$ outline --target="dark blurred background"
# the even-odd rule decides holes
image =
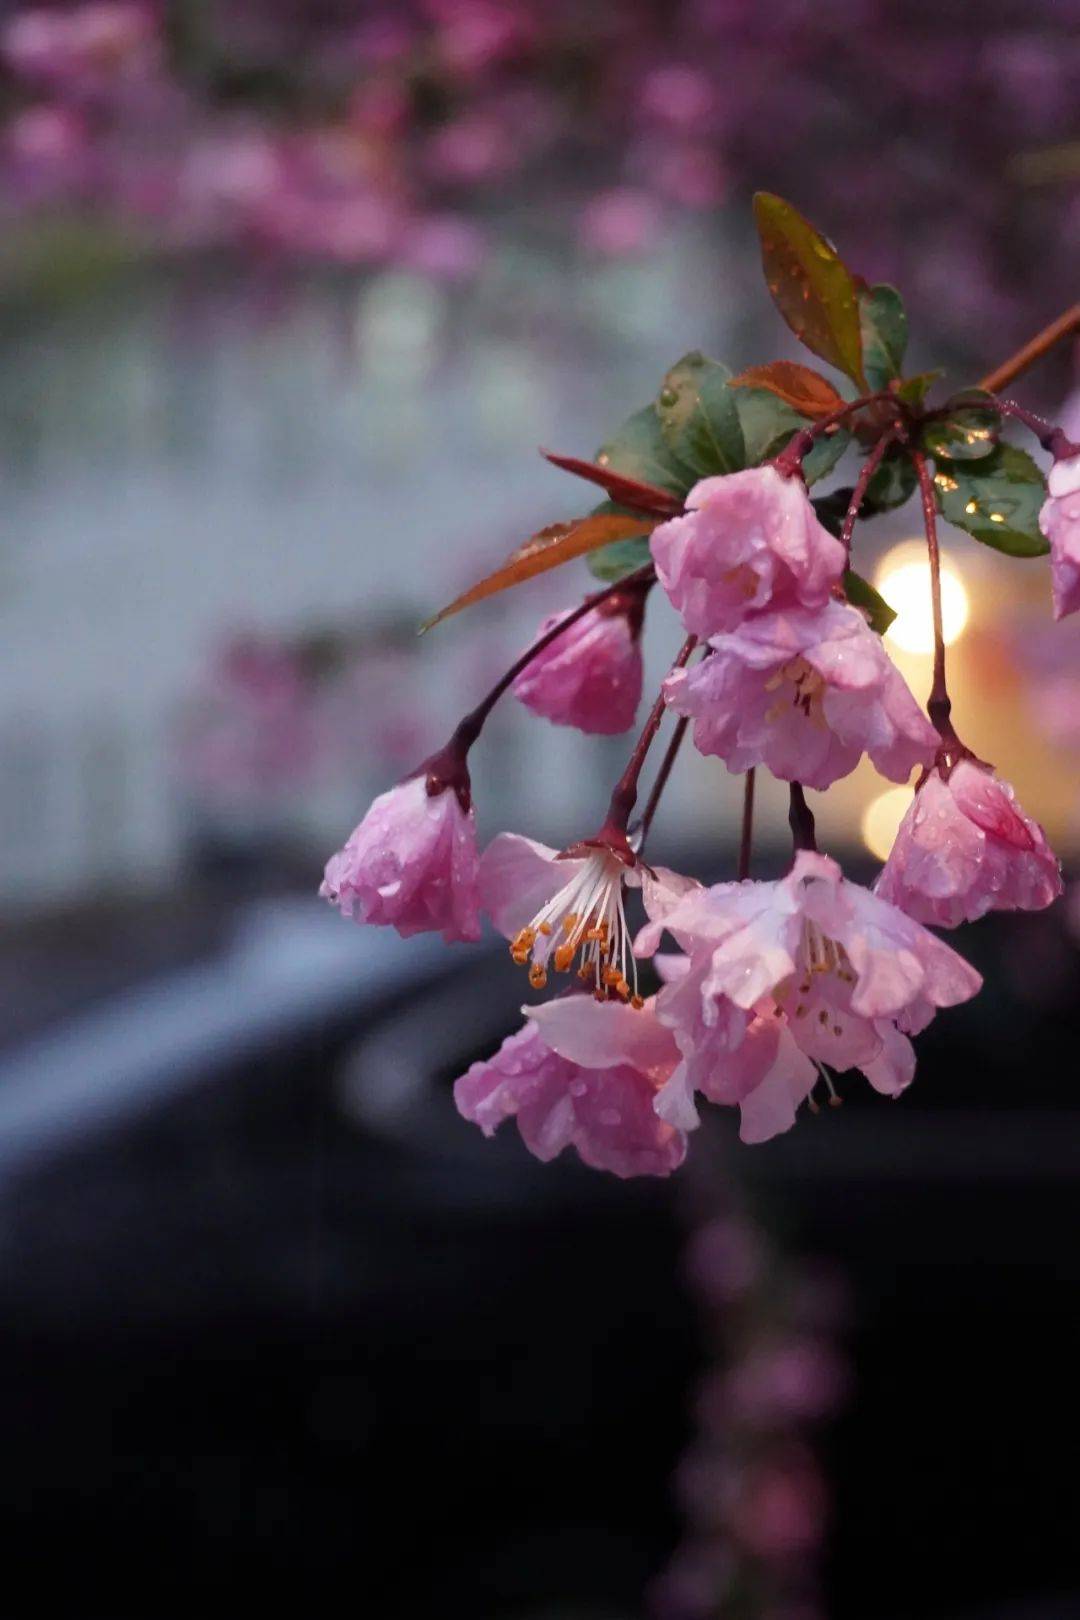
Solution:
[[[700,0],[612,5],[451,0],[398,4],[101,1],[0,13],[0,461],[6,518],[0,564],[0,1397],[7,1462],[0,1511],[8,1583],[46,1614],[174,1615],[208,1602],[356,1604],[390,1620],[463,1610],[494,1620],[1060,1620],[1080,1611],[1071,1456],[1075,1441],[1078,891],[1045,915],[983,921],[956,940],[986,976],[985,993],[922,1036],[917,1084],[896,1106],[847,1085],[844,1106],[753,1150],[713,1117],[670,1183],[621,1183],[569,1161],[538,1165],[511,1131],[488,1143],[454,1114],[450,1082],[514,1026],[522,983],[498,944],[456,950],[353,928],[314,899],[322,865],[373,796],[433,748],[555,607],[575,601],[588,577],[575,565],[417,641],[414,626],[541,524],[572,514],[580,497],[534,453],[538,443],[588,456],[688,347],[740,365],[794,352],[761,282],[748,198],[760,186],[790,195],[864,275],[901,285],[912,317],[910,365],[968,383],[1074,300],[1080,225],[1080,7],[1072,0],[956,7]],[[955,707],[970,745],[1001,768],[1076,871],[1080,638],[1050,621],[1045,563],[1006,560],[947,530],[947,620]],[[507,708],[475,757],[481,835],[509,826],[562,845],[594,822],[627,744],[584,740]],[[712,878],[732,875],[740,789],[708,761],[685,761],[655,827],[656,858]],[[924,583],[905,510],[865,529],[863,564],[901,611],[889,647],[920,695],[930,682]],[[824,843],[869,881],[907,799],[863,768],[815,804]],[[1066,346],[1015,387],[1019,397],[1080,429],[1074,356]],[[757,876],[784,865],[783,796],[762,785]],[[645,642],[650,675],[664,669],[675,623],[655,604]]]

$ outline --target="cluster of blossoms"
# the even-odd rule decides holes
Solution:
[[[14,220],[70,209],[116,222],[168,251],[223,247],[352,267],[403,263],[448,278],[472,274],[486,252],[482,219],[494,202],[544,194],[550,217],[576,233],[589,253],[621,257],[649,250],[681,215],[707,216],[761,172],[793,181],[860,244],[863,258],[912,285],[924,318],[963,338],[1016,328],[1030,299],[1049,303],[1072,288],[1068,269],[1080,230],[1075,152],[1067,146],[1079,75],[1068,10],[1053,0],[983,7],[974,37],[969,18],[861,0],[809,8],[800,0],[775,0],[766,20],[740,0],[674,0],[661,7],[601,1],[587,15],[574,0],[378,0],[361,8],[286,0],[221,0],[211,8],[168,7],[159,0],[54,0],[11,8],[0,37],[5,112],[0,129],[0,203]],[[1044,233],[1049,192],[1062,255],[1030,251]],[[930,211],[947,223],[932,245],[911,224]],[[974,126],[963,110],[976,104],[983,114]],[[876,177],[889,173],[887,208]]]
[[[207,808],[242,807],[264,813],[268,802],[338,780],[356,787],[356,759],[377,758],[405,767],[428,742],[431,722],[420,699],[418,674],[410,646],[390,630],[342,633],[329,628],[315,636],[296,637],[247,632],[233,633],[219,643],[186,700],[176,728],[175,750],[177,770],[193,800]]]
[[[761,1613],[817,1620],[822,1614],[820,1557],[829,1506],[829,1486],[815,1443],[821,1429],[845,1402],[848,1371],[835,1343],[847,1303],[836,1278],[817,1266],[775,1254],[764,1231],[744,1213],[721,1205],[715,1215],[691,1234],[685,1277],[698,1314],[706,1361],[693,1404],[693,1435],[674,1478],[685,1529],[667,1568],[650,1589],[649,1612],[658,1620],[703,1620],[741,1610],[746,1592],[755,1592]],[[699,1181],[695,1198],[716,1207],[716,1184]]]
[[[996,909],[1041,909],[1061,892],[1060,868],[1039,826],[1020,810],[1012,790],[958,738],[945,682],[934,486],[922,445],[949,467],[941,438],[966,433],[975,455],[1002,454],[966,400],[931,413],[895,387],[810,409],[811,421],[761,464],[698,479],[681,498],[616,470],[607,451],[591,464],[551,458],[603,487],[640,530],[648,561],[544,626],[536,639],[439,752],[377,802],[327,869],[322,894],[349,915],[410,933],[439,929],[447,940],[477,940],[486,914],[537,991],[562,975],[565,992],[525,1011],[525,1025],[456,1082],[457,1108],[488,1134],[513,1116],[530,1151],[546,1160],[571,1145],[586,1163],[623,1175],[664,1174],[679,1166],[699,1117],[698,1098],[739,1109],[741,1138],[759,1143],[789,1128],[819,1087],[835,1102],[835,1074],[858,1069],[878,1093],[897,1097],[913,1080],[913,1040],[937,1013],[977,994],[980,976],[927,926],[950,928]],[[600,830],[558,851],[511,832],[478,850],[467,757],[493,705],[509,690],[537,714],[596,733],[629,726],[642,688],[637,641],[646,593],[659,584],[687,635],[613,793]],[[794,863],[779,881],[748,879],[749,818],[738,880],[710,886],[645,861],[644,840],[687,726],[698,749],[746,776],[748,811],[757,768],[790,784]],[[931,570],[936,638],[933,687],[924,713],[853,596],[849,541],[878,468],[893,446],[921,492]],[[804,787],[826,790],[865,757],[898,783],[919,771],[914,798],[873,891],[847,880],[834,860],[818,852]],[[1062,433],[1008,401],[995,400],[995,434],[1006,415],[1032,428],[1055,457],[1036,546],[1051,550],[1055,611],[1076,608],[1068,571],[1080,557],[1080,452]],[[873,444],[834,535],[808,495],[803,466],[820,441],[846,421]],[[503,585],[578,544],[590,524],[610,540],[610,514],[545,533],[504,570]],[[642,819],[632,824],[642,766],[668,709],[679,721]],[[830,385],[802,367],[767,374],[773,387],[808,396]],[[981,523],[982,485],[974,483],[966,519]],[[960,481],[948,471],[937,476],[946,497]],[[627,909],[638,903],[646,920],[633,929]],[[659,401],[678,404],[678,389],[668,384]],[[695,409],[707,414],[712,396],[699,392]]]

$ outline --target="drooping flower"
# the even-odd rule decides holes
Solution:
[[[454,1085],[457,1110],[490,1137],[506,1118],[515,1117],[524,1143],[537,1158],[547,1161],[572,1146],[586,1164],[624,1178],[639,1175],[665,1176],[682,1164],[686,1149],[686,1135],[658,1117],[653,1106],[657,1088],[679,1057],[669,1032],[657,1022],[650,1003],[635,1011],[620,1001],[597,1002],[591,995],[573,994],[527,1010],[526,1025],[506,1040],[491,1060],[474,1064]]]
[[[763,1140],[792,1124],[798,1106],[828,1069],[860,1068],[875,1089],[894,1096],[907,1087],[914,1074],[914,1052],[907,1037],[926,1026],[936,1010],[971,998],[982,984],[979,975],[944,943],[887,901],[844,879],[838,865],[827,857],[802,851],[787,876],[778,882],[725,884],[691,893],[665,915],[664,925],[690,957],[686,972],[663,989],[656,1004],[659,1021],[669,1024],[685,1060],[657,1101],[660,1112],[680,1119],[692,1084],[718,1100],[741,1104],[743,1140]],[[737,1034],[739,1013],[751,1015],[742,1038],[717,1055],[715,1077],[706,1080],[694,1067],[694,1053],[704,1030],[723,1022]],[[639,949],[655,945],[654,924],[639,939]]]
[[[655,528],[649,541],[658,577],[688,631],[705,638],[737,629],[749,612],[784,606],[822,607],[845,567],[845,547],[819,523],[800,476],[785,476],[773,464],[701,480],[686,497],[687,513]]]
[[[1037,910],[1048,906],[1062,891],[1060,868],[1041,827],[1018,807],[1012,786],[997,779],[989,768],[964,758],[947,774],[935,767],[918,790],[901,823],[891,852],[875,885],[875,893],[922,923],[946,928],[977,919],[992,910]]]
[[[904,782],[914,766],[932,764],[940,738],[858,609],[832,600],[822,608],[782,610],[753,616],[736,631],[711,638],[712,654],[691,668],[675,670],[664,681],[664,695],[671,708],[694,721],[694,742],[701,753],[718,755],[733,773],[763,764],[777,777],[822,790],[852,771],[866,752],[883,776]]]
[[[1039,521],[1042,532],[1050,542],[1052,591],[1055,618],[1060,619],[1080,608],[1080,453],[1056,460],[1048,476],[1048,497],[1041,509]]]
[[[530,964],[530,982],[536,989],[547,985],[549,962],[558,973],[573,971],[601,997],[614,995],[640,1008],[636,965],[625,912],[624,887],[642,887],[647,912],[658,914],[696,884],[668,870],[638,864],[628,846],[621,851],[604,842],[582,843],[563,853],[521,835],[504,833],[492,840],[480,862],[479,883],[481,903],[499,930],[511,941],[511,954],[519,966]]]
[[[640,644],[644,602],[643,591],[631,587],[602,600],[532,659],[513,683],[512,692],[534,713],[557,724],[571,726],[590,734],[609,735],[624,732],[633,724],[641,698],[644,672]],[[565,612],[547,616],[537,631],[537,639],[555,627]]]
[[[426,769],[378,797],[341,850],[329,859],[319,893],[347,915],[361,922],[392,926],[403,936],[439,930],[447,942],[478,940],[481,932],[478,897],[478,862],[474,813],[466,795]]]

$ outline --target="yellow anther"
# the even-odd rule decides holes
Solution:
[[[554,952],[554,964],[557,972],[564,972],[569,969],[573,961],[575,953],[575,946],[569,942],[557,947]]]
[[[544,967],[539,964],[533,964],[529,973],[529,979],[531,986],[535,989],[541,989],[545,987],[548,981],[548,976]]]

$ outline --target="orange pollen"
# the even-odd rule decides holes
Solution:
[[[557,971],[564,972],[570,968],[575,954],[575,945],[567,943],[557,947],[554,952],[554,964]]]
[[[638,994],[633,994],[630,999],[630,1005],[636,1010],[641,1010],[644,1006],[644,999]]]
[[[529,980],[532,987],[536,989],[541,989],[545,987],[547,983],[548,977],[546,970],[539,964],[533,964],[529,973]]]

